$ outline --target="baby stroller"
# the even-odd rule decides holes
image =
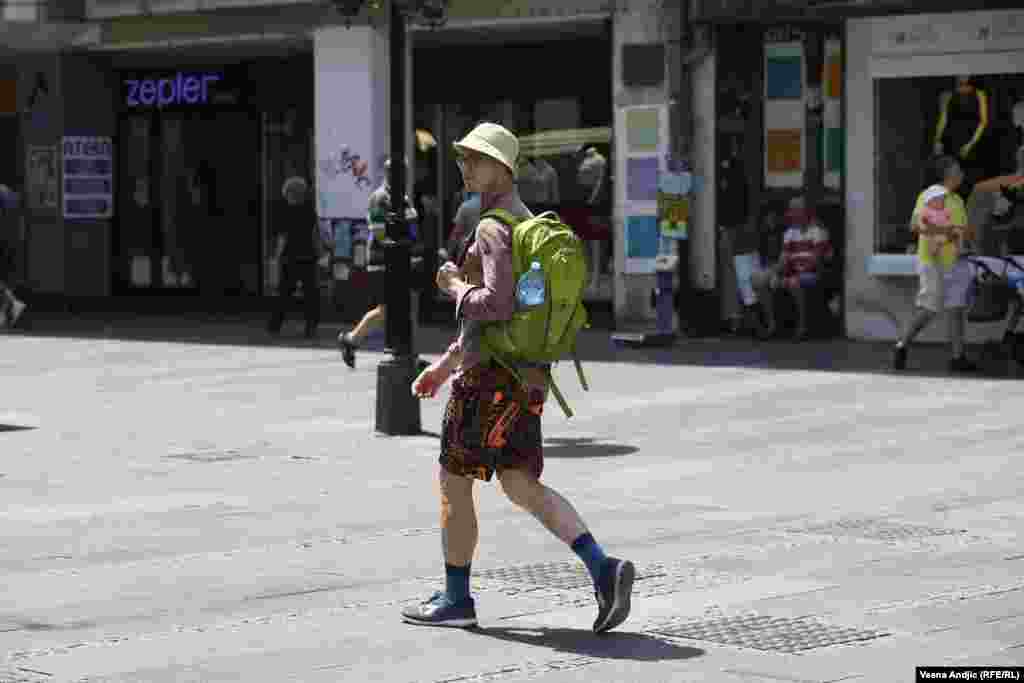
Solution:
[[[1009,256],[988,258],[1002,262],[1003,266],[1000,273],[979,257],[967,257],[976,271],[968,294],[967,320],[974,323],[1007,321],[1001,340],[997,343],[1003,356],[1024,365],[1024,333],[1017,332],[1017,328],[1024,314],[1024,264]]]
[[[1007,255],[995,257],[967,257],[974,269],[974,275],[968,294],[967,320],[971,323],[1007,321],[1001,339],[987,342],[983,348],[983,355],[989,360],[1005,360],[1014,361],[1015,365],[1024,367],[1024,332],[1018,331],[1024,312],[1024,262]],[[1001,268],[994,264],[1001,263]]]
[[[968,305],[967,318],[969,322],[996,322],[1006,319],[1006,325],[1001,340],[986,342],[984,355],[990,359],[1011,360],[1018,366],[1024,366],[1024,332],[1017,331],[1024,314],[1024,259],[1019,260],[1005,254],[1012,245],[1003,243],[1002,248],[1004,255],[984,258],[967,257],[974,268],[975,274],[968,293]],[[993,227],[1004,229],[1014,227],[1014,216],[1024,211],[1024,194],[1020,188],[1004,188],[1002,192],[1008,209],[997,215],[993,212]],[[1001,263],[1001,268],[994,267],[993,262]],[[1021,245],[1014,245],[1017,251]]]

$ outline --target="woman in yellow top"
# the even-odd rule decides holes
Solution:
[[[951,156],[942,156],[934,161],[933,176],[934,183],[919,194],[910,223],[910,228],[918,237],[918,262],[919,290],[916,300],[916,312],[892,353],[892,368],[899,371],[906,367],[908,347],[917,335],[929,325],[938,313],[947,313],[949,335],[953,355],[948,368],[953,372],[973,372],[979,368],[964,355],[964,335],[968,289],[972,278],[971,268],[964,255],[975,234],[974,228],[968,224],[966,207],[958,192],[965,177],[959,162]],[[1024,183],[1024,176],[1001,176],[977,182],[974,192],[989,192]],[[936,215],[936,211],[945,212],[946,216]]]

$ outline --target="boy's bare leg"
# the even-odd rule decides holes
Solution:
[[[478,526],[473,495],[474,479],[454,475],[441,467],[439,480],[440,486],[442,547],[446,565],[464,567],[471,565],[478,541]]]
[[[622,623],[629,616],[632,586],[635,575],[635,568],[631,562],[607,556],[588,530],[584,522],[571,503],[556,491],[544,485],[528,471],[517,469],[505,469],[499,475],[503,490],[510,501],[529,512],[552,533],[568,545],[584,563],[593,580],[598,607],[598,614],[593,626],[595,632],[602,633]]]
[[[500,475],[500,480],[503,490],[510,501],[527,511],[542,523],[548,530],[567,544],[571,544],[581,535],[587,532],[586,525],[574,507],[562,495],[541,483],[526,471],[515,469],[505,469]]]

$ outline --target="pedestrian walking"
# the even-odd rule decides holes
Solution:
[[[891,368],[902,371],[906,367],[909,345],[939,314],[946,313],[952,356],[948,366],[950,372],[977,372],[978,366],[966,357],[964,341],[968,292],[973,275],[967,256],[975,239],[975,228],[968,224],[965,202],[958,192],[964,180],[964,174],[959,162],[954,157],[946,155],[935,159],[930,173],[932,183],[918,195],[909,228],[918,236],[917,265],[919,288],[915,304],[915,313],[892,352]],[[974,193],[998,191],[1005,186],[1019,184],[1022,179],[1017,176],[1002,176],[977,182],[973,187]]]
[[[599,633],[614,628],[628,617],[635,570],[631,562],[607,556],[571,503],[540,480],[544,467],[540,419],[550,380],[550,365],[512,366],[481,353],[479,327],[511,320],[517,301],[511,227],[487,214],[493,211],[525,220],[533,216],[518,196],[514,180],[519,144],[517,138],[503,126],[482,122],[455,145],[467,192],[480,192],[482,216],[461,268],[447,261],[436,274],[437,287],[455,299],[460,318],[468,323],[441,359],[427,367],[416,379],[411,390],[420,398],[431,397],[454,375],[442,427],[439,467],[442,544],[445,566],[445,588],[422,603],[402,610],[402,618],[409,623],[437,626],[470,627],[477,625],[475,602],[470,591],[471,566],[479,538],[473,491],[475,480],[489,481],[495,473],[506,496],[571,548],[585,564],[594,583],[598,612],[592,628]],[[585,257],[579,249],[579,289],[581,293],[586,276]],[[502,429],[510,408],[525,407],[514,412],[507,430]]]
[[[277,224],[282,226],[277,243],[277,261],[279,265],[279,292],[272,315],[268,323],[268,332],[279,335],[297,285],[301,283],[304,303],[305,333],[306,338],[313,338],[320,320],[320,309],[317,260],[320,240],[318,220],[310,198],[307,180],[299,176],[291,176],[282,184],[283,203],[277,217]]]
[[[19,195],[5,185],[0,185],[0,328],[15,328],[28,305],[16,297],[12,287],[12,280],[15,270],[17,234],[18,228],[13,212],[18,208],[20,201]]]
[[[371,331],[383,327],[386,322],[386,305],[379,300],[385,288],[383,278],[379,277],[371,282],[370,293],[372,298],[371,307],[351,331],[339,334],[337,341],[345,363],[351,368],[355,367],[356,351]],[[370,232],[370,242],[368,246],[371,250],[384,239],[388,214],[392,212],[390,180],[390,172],[391,159],[385,161],[385,174],[381,185],[371,193],[368,204],[368,221]],[[405,218],[410,224],[418,220],[418,215],[406,194],[405,203]],[[382,270],[378,273],[386,278],[386,272]]]

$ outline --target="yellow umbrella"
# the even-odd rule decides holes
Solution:
[[[421,129],[417,129],[415,132],[417,146],[420,152],[425,152],[432,148],[437,146],[436,140],[432,134],[429,131]]]

